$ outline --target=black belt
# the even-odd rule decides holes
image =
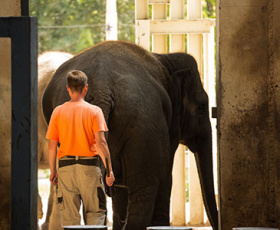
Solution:
[[[60,159],[59,162],[59,167],[63,167],[76,164],[87,165],[96,166],[100,167],[100,163],[98,158],[96,157],[95,157],[91,159],[86,159],[80,158],[76,160],[76,157],[74,156],[67,156],[66,158],[68,159]]]

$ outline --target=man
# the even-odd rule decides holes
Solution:
[[[108,159],[109,173],[106,177],[106,182],[110,187],[114,182],[115,178],[112,170],[110,154],[104,134],[104,132],[108,131],[102,110],[98,107],[87,103],[84,99],[88,89],[86,73],[76,70],[67,73],[67,90],[71,100],[55,108],[51,118],[46,136],[49,140],[49,146],[48,150],[50,169],[50,180],[52,184],[57,185],[57,199],[62,219],[63,226],[72,225],[80,225],[80,216],[79,212],[81,200],[83,203],[83,208],[84,220],[86,225],[103,225],[105,221],[106,205],[106,200],[99,163],[97,155],[99,155],[105,166]],[[56,169],[56,156],[59,160],[59,165],[58,172]],[[60,146],[57,154],[57,148],[59,142]]]

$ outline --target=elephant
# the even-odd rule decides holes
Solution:
[[[58,67],[63,63],[73,57],[73,55],[69,53],[56,51],[48,51],[43,53],[38,56],[38,169],[49,169],[48,158],[48,144],[47,140],[45,136],[47,129],[47,124],[44,117],[42,110],[42,99],[43,93],[45,89]],[[48,225],[49,225],[48,221],[51,214],[53,204],[52,203],[52,199],[54,191],[54,188],[51,188],[48,207],[47,220],[44,225],[44,229],[48,229]],[[38,217],[40,220],[43,216],[41,196],[38,193]]]
[[[38,169],[49,169],[48,156],[48,143],[45,137],[47,130],[47,124],[44,117],[42,110],[42,99],[43,93],[45,89],[58,67],[63,63],[73,57],[73,55],[69,53],[56,51],[48,51],[39,55],[38,60]]]
[[[214,193],[212,161],[212,134],[209,116],[208,97],[203,88],[195,59],[191,55],[184,53],[158,54],[149,52],[137,45],[129,42],[119,41],[107,41],[98,44],[78,54],[64,63],[58,68],[43,94],[42,105],[45,118],[48,123],[55,107],[69,100],[66,88],[65,78],[68,72],[75,69],[85,72],[88,77],[88,92],[85,98],[87,102],[99,106],[102,110],[109,129],[107,139],[112,161],[113,169],[116,179],[112,198],[113,206],[113,230],[144,230],[148,226],[166,226],[170,225],[169,215],[172,180],[172,171],[174,155],[179,143],[186,145],[195,155],[206,211],[210,222],[214,230],[218,230],[218,213]]]

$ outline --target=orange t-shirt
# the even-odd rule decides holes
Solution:
[[[107,127],[102,110],[98,107],[94,105],[88,103],[84,101],[74,102],[69,101],[55,108],[52,114],[48,129],[46,136],[47,139],[59,141],[60,145],[58,152],[58,158],[68,155],[75,156],[93,156],[97,155],[95,138],[94,133],[102,131],[108,131]]]

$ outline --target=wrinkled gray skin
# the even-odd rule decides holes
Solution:
[[[76,69],[83,71],[88,75],[89,90],[85,98],[89,103],[97,105],[102,109],[109,128],[108,143],[111,153],[112,161],[116,179],[115,192],[113,199],[113,229],[142,230],[151,225],[169,225],[169,206],[172,181],[171,174],[174,154],[179,142],[187,146],[195,155],[199,173],[204,201],[209,220],[214,230],[218,230],[218,217],[214,194],[212,163],[212,139],[208,108],[208,98],[202,86],[196,62],[190,55],[182,53],[166,54],[162,55],[152,54],[133,44],[125,42],[111,42],[102,43],[89,49],[66,62],[58,69],[47,87],[43,96],[43,111],[47,122],[49,122],[52,111],[57,106],[69,100],[65,85],[65,77],[69,71]]]

